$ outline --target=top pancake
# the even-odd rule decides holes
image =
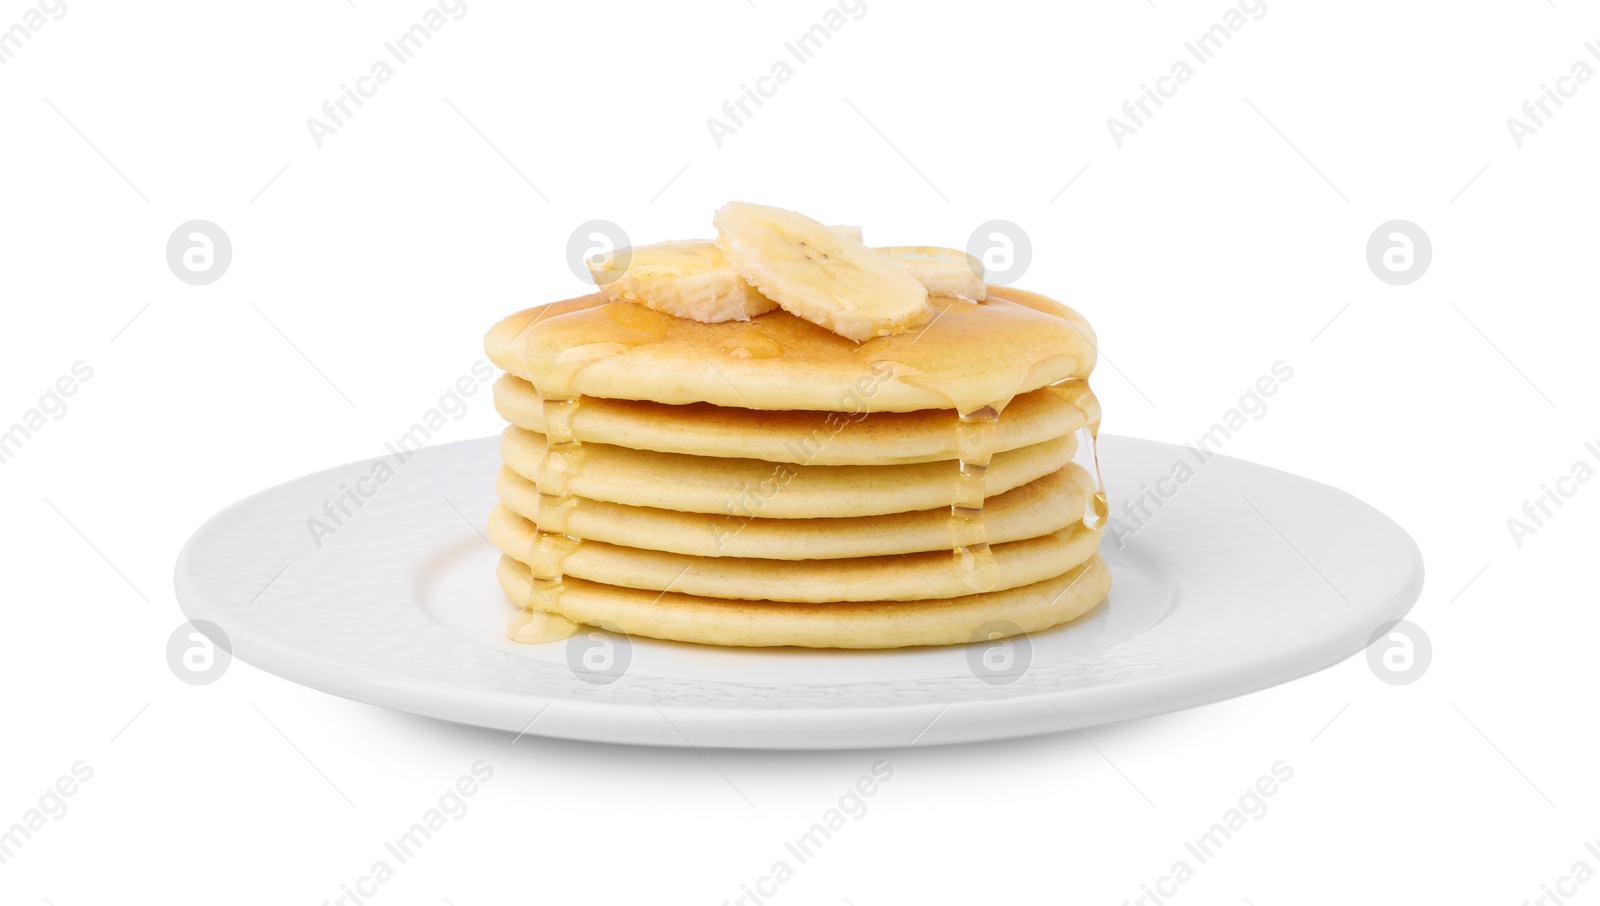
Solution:
[[[587,396],[681,405],[699,402],[743,409],[854,412],[902,412],[952,408],[965,413],[1059,381],[1088,376],[1096,361],[1093,330],[1079,314],[1043,296],[1007,287],[991,287],[983,303],[939,296],[929,297],[930,319],[903,332],[856,343],[779,309],[745,322],[700,323],[594,294],[525,310],[494,325],[485,340],[486,351],[496,366],[535,385],[548,399]]]

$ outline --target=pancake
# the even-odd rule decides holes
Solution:
[[[806,410],[745,410],[700,403],[672,405],[643,401],[586,398],[573,415],[571,429],[576,440],[651,451],[817,465],[880,465],[952,460],[961,456],[959,419],[954,409],[931,409],[912,412],[847,413]],[[1083,382],[1073,381],[1067,385],[1041,388],[1011,399],[996,423],[993,452],[1012,450],[1069,434],[1099,418],[1098,404]],[[536,433],[545,433],[544,402],[532,384],[506,373],[494,385],[494,407],[509,423]]]
[[[777,464],[750,459],[714,458],[636,450],[600,444],[584,444],[570,456],[554,456],[549,475],[539,476],[546,449],[546,437],[510,425],[502,435],[501,452],[505,464],[524,477],[536,481],[543,493],[565,493],[592,500],[694,513],[714,513],[771,518],[871,516],[948,506],[964,499],[966,489],[958,464],[950,461],[876,466],[832,466]],[[1070,435],[992,456],[984,481],[986,496],[998,495],[1066,467],[1076,451],[1076,436]]]
[[[701,323],[624,302],[609,302],[599,293],[525,310],[494,325],[484,341],[493,364],[557,398],[596,397],[615,400],[645,400],[674,405],[702,402],[741,409],[897,412],[944,408],[969,412],[1060,381],[1087,378],[1096,361],[1093,331],[1083,317],[1045,296],[993,285],[982,303],[942,296],[930,296],[928,320],[903,332],[855,342],[779,309],[743,322]]]
[[[975,569],[968,563],[973,557],[944,550],[830,560],[773,560],[726,557],[708,558],[620,546],[587,539],[572,545],[545,546],[553,554],[546,559],[561,574],[625,587],[653,590],[675,589],[687,593],[719,598],[814,603],[857,601],[905,601],[1008,589],[1050,578],[1086,561],[1097,549],[1101,533],[1081,523],[1053,534],[989,546],[994,569]],[[488,524],[489,540],[504,553],[528,565],[539,561],[536,525],[501,505],[494,510]]]
[[[737,647],[887,648],[960,644],[1049,629],[1088,613],[1107,596],[1111,573],[1097,552],[1108,514],[1093,448],[1101,410],[1087,383],[1097,360],[1095,333],[1078,313],[1039,294],[982,283],[981,262],[954,248],[869,249],[852,236],[791,211],[736,202],[719,209],[714,242],[659,243],[589,261],[602,292],[528,309],[494,324],[483,343],[491,361],[505,372],[493,389],[495,408],[507,421],[487,537],[502,554],[496,576],[518,612],[507,636],[522,643],[556,642],[587,624],[640,637]]]
[[[944,599],[809,604],[735,601],[686,594],[625,588],[567,577],[555,602],[535,592],[526,566],[506,556],[501,559],[496,575],[509,598],[523,609],[556,611],[571,620],[633,635],[687,642],[740,647],[785,646],[862,649],[961,644],[1007,634],[1039,632],[1085,615],[1105,598],[1110,586],[1110,571],[1097,554],[1088,561],[1056,577],[1013,589]]]
[[[703,557],[732,557],[786,560],[829,559],[952,550],[949,507],[884,515],[802,519],[751,518],[717,514],[685,513],[575,498],[571,505],[557,510],[547,522],[548,530],[623,546]],[[1046,535],[1083,521],[1097,484],[1088,471],[1075,464],[989,499],[983,508],[986,539],[993,544]],[[503,466],[496,479],[496,492],[509,510],[538,523],[541,497],[533,483]]]

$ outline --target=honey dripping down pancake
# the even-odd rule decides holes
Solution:
[[[687,513],[720,513],[790,519],[880,515],[966,503],[982,505],[973,493],[1003,493],[1066,467],[1078,449],[1077,438],[1070,434],[1027,447],[985,457],[985,474],[975,476],[963,473],[950,461],[878,466],[828,466],[777,464],[750,459],[701,457],[637,450],[599,444],[584,444],[564,452],[555,450],[554,435],[540,435],[509,426],[502,436],[501,451],[505,466],[534,482],[541,494],[674,510]],[[553,525],[564,513],[554,509],[543,517]]]
[[[1111,574],[1096,552],[1107,512],[1093,447],[1101,413],[1087,382],[1096,360],[1094,333],[1082,316],[1040,294],[983,284],[981,265],[961,251],[919,247],[867,248],[856,233],[775,208],[733,202],[716,213],[717,239],[623,249],[590,265],[602,292],[522,311],[493,326],[484,343],[492,362],[507,372],[495,387],[496,409],[508,420],[489,538],[504,554],[498,573],[503,590],[522,610],[508,632],[523,643],[560,639],[584,622],[655,638],[720,645],[880,648],[965,642],[1051,628],[1092,610],[1106,596]]]
[[[573,430],[577,441],[653,451],[819,465],[880,465],[942,461],[959,458],[959,424],[947,410],[931,409],[910,412],[844,413],[808,410],[747,410],[700,403],[673,405],[644,401],[588,397],[574,416]],[[1005,417],[996,425],[995,452],[1000,453],[1069,435],[1100,416],[1092,394],[1080,387],[1048,386],[1016,396],[1005,408]],[[543,400],[531,383],[506,373],[492,387],[496,411],[512,425],[537,434],[544,433]]]
[[[545,521],[546,530],[625,547],[709,557],[736,557],[775,560],[824,560],[918,553],[949,549],[949,507],[865,517],[779,519],[738,514],[712,515],[617,504],[578,497],[568,510]],[[1014,541],[1055,533],[1077,523],[1092,522],[1096,480],[1085,468],[1075,464],[1015,489],[987,499],[984,511],[985,529],[990,543]],[[540,522],[540,495],[535,484],[507,467],[502,467],[496,479],[497,493],[506,508],[530,522]]]

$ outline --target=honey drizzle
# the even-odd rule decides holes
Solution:
[[[556,613],[564,587],[563,561],[580,546],[580,539],[567,533],[568,523],[578,499],[570,492],[571,481],[581,470],[586,454],[574,431],[573,422],[581,403],[581,395],[568,398],[542,398],[542,405],[546,450],[534,479],[540,494],[531,561],[528,565],[534,595],[550,609],[527,608],[512,621],[508,633],[513,640],[521,642],[555,641],[572,636],[577,625]]]
[[[999,584],[999,568],[986,538],[983,516],[986,496],[986,474],[995,451],[999,417],[1006,403],[983,406],[957,415],[956,436],[959,474],[949,522],[953,562],[957,576],[972,593],[993,591]],[[1097,439],[1101,418],[1099,405],[1085,378],[1069,378],[1048,385],[1048,389],[1085,414],[1085,424],[1076,431],[1078,442],[1073,461],[1090,474],[1094,483],[1093,494],[1086,495],[1082,523],[1089,530],[1098,530],[1108,521],[1109,509],[1098,464]]]
[[[562,563],[582,542],[568,532],[568,522],[577,502],[569,487],[584,463],[585,452],[572,427],[583,398],[573,388],[575,375],[586,363],[625,351],[639,343],[663,340],[670,330],[657,327],[635,306],[605,306],[610,318],[640,335],[633,345],[611,341],[570,345],[554,362],[570,366],[562,377],[550,381],[550,397],[541,396],[547,446],[535,479],[540,495],[532,561],[529,565],[534,592],[552,611],[530,606],[513,618],[507,633],[518,642],[542,642],[563,639],[574,633],[577,625],[554,612],[563,590]],[[960,403],[955,403],[958,474],[949,522],[953,563],[958,577],[973,594],[991,591],[999,585],[999,567],[987,541],[983,517],[986,497],[986,475],[995,451],[999,416],[1009,400],[962,411]],[[1079,430],[1075,462],[1093,476],[1095,493],[1086,498],[1083,525],[1097,530],[1108,521],[1109,510],[1098,465],[1097,444],[1101,410],[1085,379],[1073,377],[1048,385],[1049,389],[1085,413],[1087,422]],[[769,337],[752,332],[723,347],[723,353],[739,358],[763,358],[781,354],[781,347]],[[892,366],[893,377],[913,383],[922,370],[902,363],[879,361]],[[541,319],[537,318],[518,335],[516,345],[522,348]]]
[[[540,495],[531,562],[527,566],[535,599],[507,627],[510,639],[521,642],[549,642],[571,637],[578,625],[559,614],[558,604],[564,591],[563,562],[581,545],[581,539],[569,533],[569,523],[578,501],[571,491],[571,484],[581,471],[587,454],[573,427],[584,397],[576,390],[578,374],[588,365],[647,343],[663,341],[670,331],[671,319],[638,305],[615,303],[602,306],[606,321],[590,323],[574,333],[556,333],[566,342],[551,364],[557,367],[544,374],[535,388],[541,398],[546,451],[533,478]],[[514,341],[514,347],[525,362],[531,359],[529,347],[536,341],[535,325],[548,322],[544,313],[558,311],[548,307],[530,322]]]
[[[999,585],[999,568],[987,541],[983,515],[986,493],[986,475],[995,451],[999,417],[1005,403],[986,405],[958,415],[956,434],[959,470],[949,523],[954,567],[961,582],[974,593],[990,591]]]
[[[1090,474],[1094,483],[1093,494],[1086,496],[1082,523],[1087,529],[1098,530],[1105,525],[1109,517],[1109,507],[1098,462],[1097,439],[1101,421],[1100,406],[1085,378],[1069,378],[1047,385],[1049,390],[1085,414],[1086,422],[1077,432],[1078,442],[1073,461]]]

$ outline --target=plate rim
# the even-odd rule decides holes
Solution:
[[[536,687],[523,692],[436,683],[406,684],[402,678],[369,676],[344,661],[296,646],[269,633],[251,633],[244,662],[281,678],[352,701],[465,725],[568,740],[702,748],[809,749],[881,748],[947,744],[1024,737],[1155,716],[1221,702],[1308,676],[1347,660],[1370,644],[1368,638],[1330,638],[1328,634],[1297,636],[1284,645],[1253,649],[1255,656],[1223,664],[1081,688],[1038,688],[992,698],[828,707],[757,707],[653,702],[648,705],[599,699],[580,700]],[[300,475],[242,497],[208,517],[184,543],[173,566],[174,591],[185,618],[225,624],[230,609],[195,589],[189,570],[205,537],[219,522],[253,503],[297,484],[371,463],[372,457]],[[1386,600],[1363,609],[1375,618],[1374,626],[1404,617],[1419,599],[1425,583],[1425,564],[1415,539],[1385,513],[1340,488],[1287,471],[1222,454],[1215,455],[1236,465],[1286,478],[1351,500],[1392,527],[1394,539],[1404,541],[1407,579]],[[890,713],[898,726],[923,728],[913,737],[898,742],[899,734],[848,732],[880,722]],[[417,452],[447,457],[447,450],[497,440],[491,436],[425,447]],[[1179,444],[1104,433],[1100,441],[1183,449]],[[562,711],[561,723],[546,722],[536,730],[499,718],[535,714],[530,723]],[[636,714],[658,714],[656,733],[641,733]],[[431,616],[427,619],[438,632],[477,646]],[[959,727],[951,727],[946,712],[968,711]],[[927,740],[922,737],[941,720],[946,726]],[[1185,682],[1200,675],[1206,682]]]

